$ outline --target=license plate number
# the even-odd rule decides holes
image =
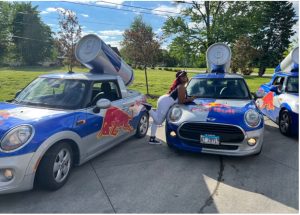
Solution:
[[[219,136],[206,134],[204,135],[200,135],[200,143],[206,144],[219,145],[220,143]]]

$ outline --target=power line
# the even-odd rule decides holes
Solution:
[[[116,8],[108,7],[101,5],[95,5],[78,2],[64,1],[61,2],[63,2],[75,4],[87,6],[93,7],[108,8],[106,9],[118,10],[130,12],[136,12],[144,14],[155,15],[159,15],[157,14],[150,13],[143,11],[135,11],[127,9]]]
[[[167,13],[171,13],[175,14],[180,15],[180,13],[169,11],[160,10],[156,9],[147,8],[143,7],[135,6],[124,4],[117,3],[111,2],[100,0],[96,2],[101,2],[110,4],[122,6],[134,8],[146,10],[161,12]]]

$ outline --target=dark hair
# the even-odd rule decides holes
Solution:
[[[187,75],[186,71],[181,70],[176,73],[176,78],[181,77]]]
[[[168,93],[170,94],[174,89],[176,89],[178,85],[182,84],[181,79],[180,81],[180,77],[186,76],[188,74],[184,71],[178,71],[176,74],[176,78],[173,82],[170,88]]]

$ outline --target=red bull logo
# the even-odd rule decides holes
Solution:
[[[235,110],[230,107],[230,106],[214,102],[209,102],[211,103],[203,103],[198,105],[201,107],[197,108],[193,108],[192,111],[197,111],[195,110],[204,111],[212,111],[220,113],[235,114]]]
[[[269,92],[267,95],[262,98],[262,103],[261,107],[262,109],[265,108],[268,110],[274,110],[275,108],[275,107],[273,102],[274,94],[273,92]]]
[[[130,120],[134,117],[116,107],[111,107],[107,109],[103,122],[101,129],[98,133],[96,138],[100,138],[102,136],[117,136],[121,129],[127,132],[132,132],[133,128],[129,123]]]
[[[10,116],[9,112],[1,110],[0,111],[0,124],[1,126],[4,122],[4,120],[8,119]]]

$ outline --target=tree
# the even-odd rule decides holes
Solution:
[[[232,51],[232,59],[231,68],[234,73],[238,71],[238,69],[240,69],[242,74],[245,75],[249,75],[253,72],[252,67],[253,67],[252,60],[253,59],[257,56],[257,51],[251,46],[251,42],[249,38],[245,37],[240,37],[235,43],[233,46]]]
[[[181,11],[181,16],[173,17],[169,17],[164,24],[163,28],[163,32],[165,37],[174,36],[180,43],[186,47],[188,46],[197,52],[205,52],[208,47],[213,43],[218,42],[218,38],[216,36],[216,26],[220,25],[217,22],[219,21],[218,17],[223,15],[226,4],[226,2],[222,1],[209,1],[199,2],[193,1],[190,7]]]
[[[45,25],[41,20],[39,16],[39,12],[37,10],[37,6],[33,7],[30,3],[15,3],[13,4],[15,11],[12,22],[12,33],[13,41],[15,45],[16,49],[16,56],[20,58],[24,62],[28,65],[34,65],[39,62],[50,56],[52,48],[53,42],[52,33],[49,26]]]
[[[10,3],[6,2],[1,2],[0,0],[0,65],[2,61],[3,63],[3,59],[6,55],[8,51],[10,43],[11,21],[11,14],[12,10],[11,7],[12,7]]]
[[[147,72],[147,66],[153,66],[157,63],[160,46],[159,42],[155,40],[155,35],[151,26],[146,24],[143,20],[141,16],[137,16],[134,20],[130,27],[130,29],[126,29],[123,35],[124,37],[122,42],[123,48],[123,52],[128,59],[136,65],[140,65],[143,66],[145,74],[147,94],[149,95],[148,83]]]
[[[258,50],[260,54],[256,61],[259,67],[259,76],[263,75],[267,66],[271,66],[274,67],[279,64],[283,57],[284,52],[287,50],[290,42],[289,40],[291,36],[295,33],[292,28],[297,21],[295,11],[293,7],[292,2],[284,1],[266,1],[264,2],[258,2],[254,3],[260,6],[257,11],[260,15],[259,17],[260,19],[257,33],[251,36],[252,45]]]
[[[158,61],[159,65],[167,67],[174,67],[178,65],[178,63],[175,57],[172,57],[168,51],[169,50],[161,49],[158,57]]]
[[[70,10],[65,10],[59,9],[59,22],[60,30],[58,34],[59,39],[58,39],[60,46],[59,50],[61,54],[65,57],[65,61],[64,61],[68,66],[69,71],[72,71],[74,65],[76,61],[74,53],[75,52],[75,48],[76,42],[78,42],[81,37],[81,27],[79,24],[78,18],[74,12]]]

